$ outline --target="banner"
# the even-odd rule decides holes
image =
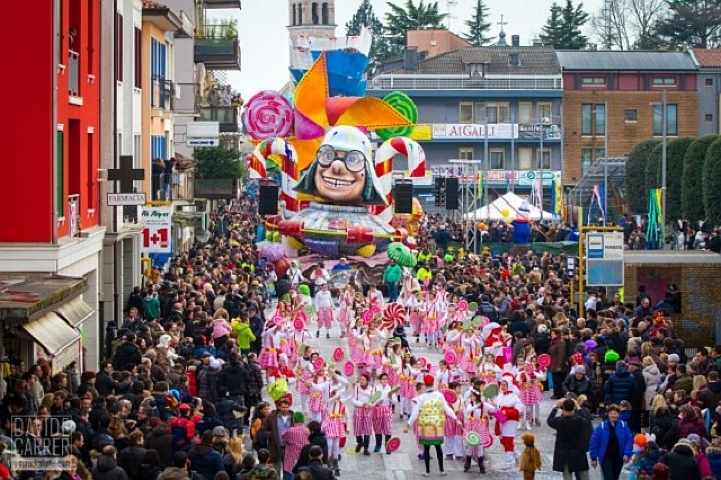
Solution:
[[[171,208],[167,206],[160,207],[142,207],[141,221],[144,225],[142,240],[143,241],[142,250],[143,254],[171,253]]]

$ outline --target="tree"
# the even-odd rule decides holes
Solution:
[[[646,212],[648,200],[647,198],[646,171],[646,167],[648,160],[657,144],[659,140],[652,139],[640,143],[633,148],[626,162],[625,177],[625,198],[632,213],[636,214]]]
[[[667,0],[669,10],[666,16],[657,22],[655,32],[661,41],[669,48],[675,49],[682,48],[686,45],[699,48],[710,48],[719,44],[721,29],[721,0]]]
[[[674,221],[681,218],[681,194],[684,158],[685,154],[688,148],[694,140],[693,138],[683,137],[671,140],[667,144],[666,184],[667,190],[666,196],[667,210],[667,221]],[[649,158],[646,167],[646,188],[660,188],[662,185],[662,144],[658,143]]]
[[[199,178],[243,178],[246,174],[246,167],[240,153],[236,150],[226,148],[222,147],[198,148],[195,149],[195,158],[197,162],[196,169],[196,176]]]
[[[540,34],[540,38],[544,45],[553,47],[560,48],[563,28],[562,12],[561,8],[555,1],[550,8],[550,14],[545,24],[542,28],[542,33]]]
[[[486,45],[496,37],[486,36],[489,32],[491,27],[491,23],[486,21],[488,14],[488,9],[483,0],[477,0],[474,16],[469,20],[465,22],[467,27],[469,28],[469,33],[464,35],[464,38],[472,45],[478,47]]]
[[[706,153],[703,172],[703,196],[706,222],[715,227],[721,224],[721,137],[717,137],[709,147]]]
[[[631,18],[631,23],[635,31],[635,35],[634,48],[642,50],[645,49],[657,49],[659,46],[659,41],[656,32],[656,27],[659,20],[665,11],[666,6],[663,0],[628,0],[628,11]]]
[[[588,20],[589,16],[583,9],[583,5],[581,2],[574,8],[572,0],[566,0],[566,4],[562,9],[557,3],[553,3],[550,10],[550,15],[542,29],[541,39],[545,45],[552,46],[557,49],[584,49],[588,44],[588,38],[581,33],[581,29]]]
[[[705,219],[705,210],[703,200],[703,181],[704,165],[708,148],[719,137],[715,135],[707,135],[694,141],[688,148],[684,157],[684,162],[682,184],[682,215],[695,225],[697,221]]]
[[[372,45],[369,54],[369,68],[372,69],[389,57],[390,51],[390,47],[387,40],[384,36],[384,28],[382,22],[375,14],[370,0],[363,0],[358,9],[351,19],[346,24],[346,36],[352,36],[359,35],[363,27],[368,28],[373,35]]]
[[[424,0],[420,0],[417,6],[413,0],[407,0],[404,7],[399,6],[391,2],[386,3],[391,11],[386,13],[385,21],[385,30],[389,37],[389,41],[393,55],[394,54],[400,53],[406,45],[406,35],[409,30],[428,29],[445,29],[443,22],[447,14],[440,13],[439,7],[437,1],[426,4]]]
[[[629,26],[629,0],[607,0],[602,10],[592,17],[591,24],[594,32],[603,48],[608,50],[613,49],[627,50],[631,48],[631,44]]]

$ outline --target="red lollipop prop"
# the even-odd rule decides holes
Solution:
[[[303,331],[305,327],[305,323],[301,318],[297,317],[293,320],[293,325],[295,330],[299,332]]]
[[[418,364],[421,369],[425,368],[425,367],[428,362],[426,358],[424,357],[420,357],[417,362]]]
[[[343,370],[344,374],[349,377],[353,375],[355,368],[355,367],[353,363],[354,362],[348,361],[344,364]]]
[[[548,354],[540,354],[537,359],[538,363],[542,368],[547,369],[550,365],[552,360],[550,355]]]
[[[401,440],[397,437],[391,437],[386,443],[386,450],[389,454],[390,453],[397,451],[400,446]]]
[[[456,310],[460,312],[464,312],[468,311],[468,303],[465,299],[461,300],[457,303]]]
[[[451,350],[447,350],[444,355],[444,359],[447,365],[452,366],[456,364],[457,362],[457,356],[455,352]]]
[[[383,317],[382,328],[389,330],[394,328],[403,324],[405,317],[405,310],[400,304],[396,303],[392,303],[387,305],[383,313]]]
[[[343,360],[344,356],[344,352],[342,348],[338,347],[334,350],[333,357],[334,362],[339,362]]]
[[[318,370],[322,369],[324,365],[324,360],[322,357],[318,356],[313,362],[314,367]]]
[[[481,436],[481,442],[482,446],[486,449],[491,447],[493,443],[493,436],[488,431],[484,431],[480,436]]]
[[[366,310],[362,313],[362,320],[365,325],[369,325],[373,319],[373,315],[370,309]]]
[[[447,390],[443,392],[444,397],[446,401],[449,405],[453,405],[457,400],[457,394],[452,390]]]

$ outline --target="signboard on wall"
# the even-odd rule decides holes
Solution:
[[[586,285],[590,287],[601,286],[624,286],[624,251],[623,232],[614,231],[612,232],[590,232],[586,234]]]
[[[432,129],[432,136],[434,140],[452,139],[471,140],[482,140],[486,138],[486,126],[488,129],[488,139],[509,139],[518,137],[518,125],[509,123],[500,123],[498,124],[433,124]]]
[[[141,219],[144,226],[142,238],[142,250],[144,254],[171,253],[171,209],[166,205],[161,207],[143,207],[142,212]]]
[[[187,124],[186,141],[186,145],[194,147],[215,147],[219,145],[219,139],[220,133],[219,126],[219,122],[215,121],[203,122],[196,121]]]

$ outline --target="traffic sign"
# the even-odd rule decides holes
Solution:
[[[590,287],[599,286],[624,286],[624,243],[623,232],[617,231],[608,231],[606,232],[587,232],[586,237],[586,285]]]

